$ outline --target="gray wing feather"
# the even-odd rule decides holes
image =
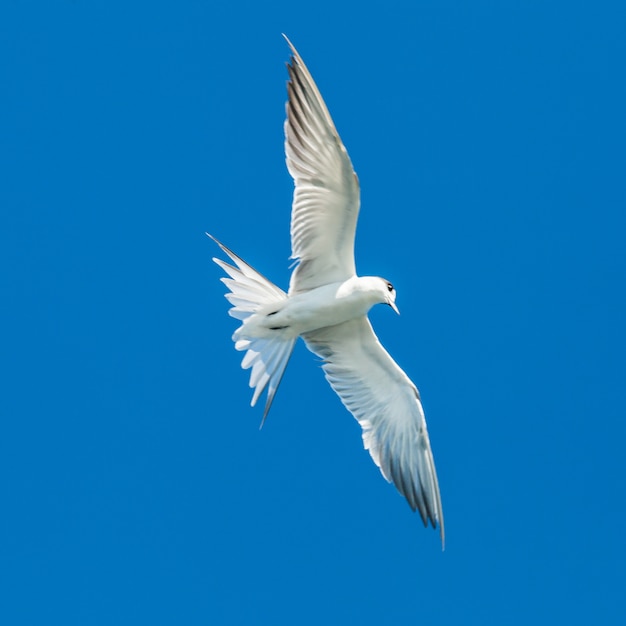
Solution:
[[[315,82],[295,48],[285,36],[292,52],[291,62],[287,65],[289,76],[285,127],[285,147],[287,167],[295,183],[291,223],[292,257],[299,261],[291,277],[290,293],[306,291],[322,285],[345,280],[356,273],[354,261],[354,240],[359,208],[359,185],[349,157]]]
[[[444,539],[444,523],[439,487],[424,414],[418,390],[379,342],[367,318],[363,317],[339,325],[308,333],[303,336],[308,348],[324,360],[323,368],[327,379],[346,407],[359,422],[363,430],[363,442],[384,477],[395,485],[414,511],[418,511],[425,525],[439,526],[443,544]]]

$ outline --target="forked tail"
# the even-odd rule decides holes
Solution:
[[[249,385],[254,391],[251,406],[255,405],[259,397],[267,386],[268,392],[261,428],[266,418],[295,344],[296,338],[286,338],[278,332],[275,336],[253,337],[245,334],[245,322],[261,308],[273,302],[279,303],[287,299],[287,294],[260,274],[233,252],[212,236],[207,234],[235,264],[236,267],[216,258],[212,260],[231,277],[220,279],[231,291],[224,295],[233,306],[229,311],[229,315],[243,322],[233,336],[236,350],[247,351],[241,363],[243,369],[252,368]]]

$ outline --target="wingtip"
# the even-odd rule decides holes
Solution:
[[[298,64],[302,65],[302,61],[300,56],[297,50],[293,44],[287,36],[283,33],[281,33],[283,37],[287,43],[295,60]]]
[[[437,520],[437,524],[439,527],[439,531],[441,542],[442,548],[442,552],[446,551],[445,550],[445,531],[444,527],[443,516],[439,515]]]
[[[295,52],[295,48],[285,33],[281,33],[281,34],[293,52]]]

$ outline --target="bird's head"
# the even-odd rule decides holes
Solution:
[[[389,305],[398,315],[399,311],[395,303],[396,297],[396,291],[391,282],[383,278],[379,278],[381,289],[382,303]]]

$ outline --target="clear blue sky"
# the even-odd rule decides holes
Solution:
[[[0,416],[0,622],[9,626],[142,624],[229,625],[390,624],[626,624],[625,442],[626,326],[626,39],[624,2],[314,2],[149,2],[5,0],[0,9],[0,321],[2,330]],[[362,447],[359,427],[329,388],[314,357],[299,344],[263,431],[258,431],[262,410],[249,408],[250,390],[229,337],[234,329],[207,229],[284,288],[288,284],[289,220],[292,185],[284,164],[282,129],[288,49],[279,33],[289,34],[318,82],[361,180],[362,211],[356,240],[359,273],[383,275],[395,284],[401,317],[380,306],[370,316],[383,343],[421,389],[439,475],[447,529],[446,550],[380,474]]]

